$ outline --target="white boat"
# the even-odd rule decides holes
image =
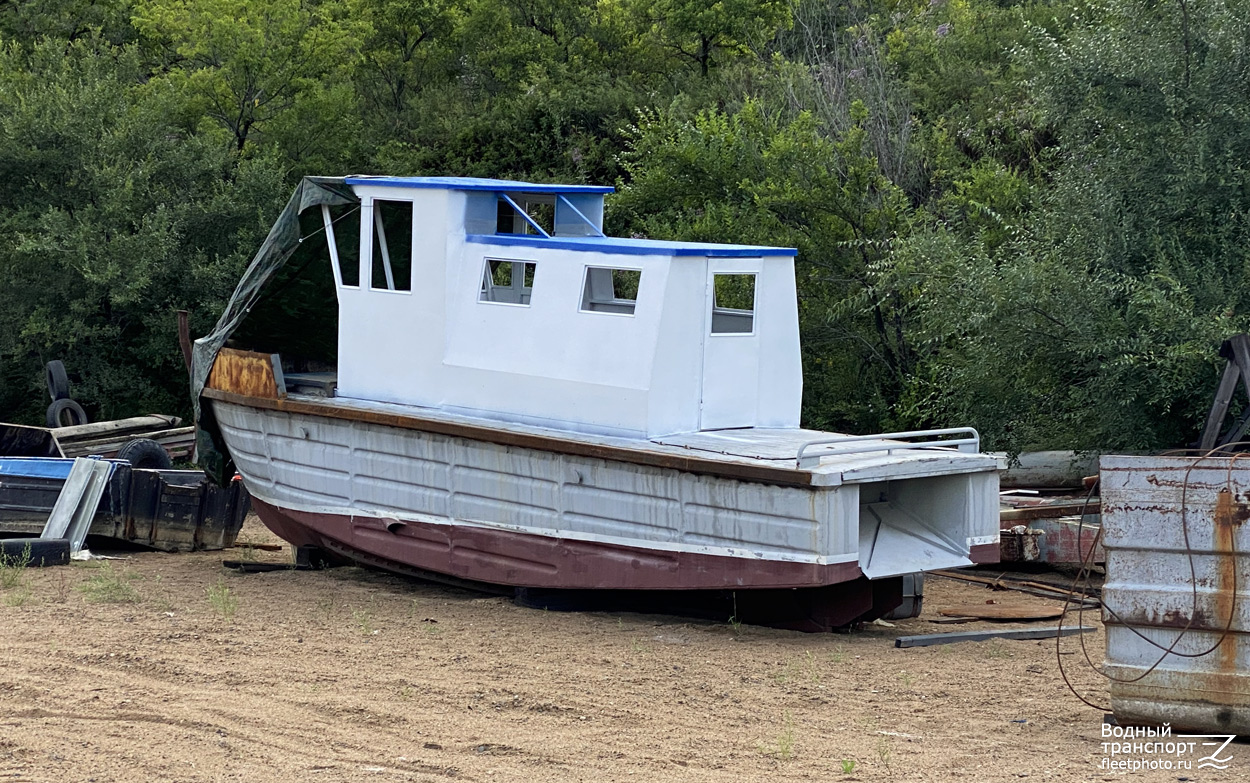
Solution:
[[[264,523],[288,541],[393,570],[528,588],[755,591],[815,588],[823,627],[882,613],[901,600],[903,575],[998,560],[998,463],[980,452],[976,431],[963,428],[854,437],[799,427],[802,383],[793,249],[607,237],[602,232],[603,198],[611,188],[458,178],[360,177],[305,179],[249,270],[214,333],[196,342],[194,394],[200,409],[200,454],[222,471],[233,461]],[[298,213],[319,207],[326,258],[337,296],[337,365],[330,371],[292,373],[291,359],[254,335],[245,350],[223,347],[299,244]]]

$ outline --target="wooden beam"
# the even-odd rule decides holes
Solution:
[[[1100,514],[1100,504],[1097,500],[1086,503],[1060,503],[1002,509],[1000,513],[1000,520],[1006,522],[1015,522],[1040,519],[1049,519],[1067,516],[1080,515]]]

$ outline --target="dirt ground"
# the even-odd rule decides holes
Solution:
[[[995,601],[1019,606],[1052,606],[1055,602],[937,578],[927,581],[924,616],[850,634],[816,635],[659,615],[549,612],[514,606],[510,601],[355,568],[239,575],[222,569],[222,559],[289,560],[290,553],[239,549],[192,554],[132,553],[122,559],[0,574],[0,617],[0,781],[663,781],[1119,780],[1240,781],[1250,765],[1250,745],[1231,746],[1235,761],[1228,771],[1114,773],[1102,769],[1102,713],[1071,696],[1057,671],[1055,641],[995,641],[896,650],[897,636],[990,627],[987,623],[954,626],[931,623],[941,609]],[[1079,689],[1105,702],[1106,686],[1084,666],[1076,641],[1067,640],[1062,657]],[[239,538],[252,543],[278,543],[254,518]],[[1085,617],[1100,630],[1086,637],[1093,660],[1101,660],[1104,639],[1095,613]]]

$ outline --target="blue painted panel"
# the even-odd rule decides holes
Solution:
[[[17,476],[29,478],[67,479],[74,464],[74,458],[20,457],[5,457],[0,459],[0,476]],[[116,469],[117,460],[105,460],[111,464],[110,473]]]
[[[570,185],[534,183],[506,180],[460,177],[399,177],[377,176],[354,176],[344,179],[348,185],[371,185],[395,187],[479,191],[499,191],[533,193],[594,193],[605,194],[615,192],[613,186]]]
[[[635,255],[718,257],[736,258],[770,256],[796,256],[798,251],[793,248],[765,247],[758,246],[670,241],[611,237],[557,237],[549,238],[533,235],[511,234],[476,234],[465,237],[470,243],[560,249],[613,254]]]
[[[74,462],[73,458],[0,458],[0,476],[18,476],[34,478],[67,479]]]

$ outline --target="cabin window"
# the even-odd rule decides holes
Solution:
[[[330,206],[322,204],[323,225],[337,284],[346,287],[358,287],[360,283],[360,219],[347,219],[360,208],[355,206]]]
[[[592,267],[587,267],[584,284],[581,307],[582,311],[634,315],[641,274],[641,270]]]
[[[756,274],[714,274],[711,334],[749,334],[753,332],[753,319],[755,306]]]
[[[555,214],[555,196],[526,196],[518,194],[502,196],[498,199],[496,233],[505,234],[528,234],[548,237],[554,234]]]
[[[410,291],[412,278],[412,250],[413,202],[376,200],[373,204],[373,238],[371,287],[376,290]]]
[[[479,301],[486,302],[529,306],[535,274],[536,264],[532,262],[494,259],[487,259],[483,274],[479,297]]]

